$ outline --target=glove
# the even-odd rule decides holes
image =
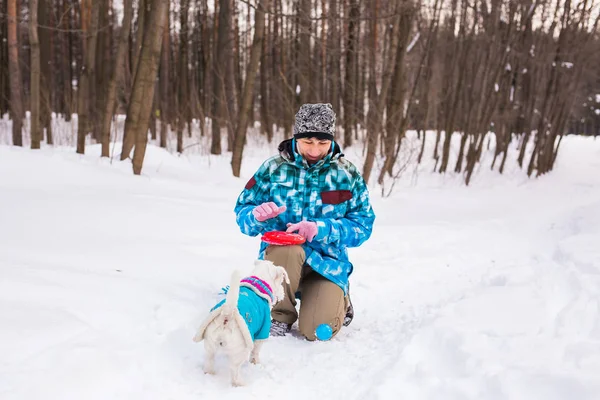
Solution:
[[[318,228],[316,222],[308,221],[302,221],[295,224],[288,223],[286,232],[292,232],[296,231],[302,236],[309,242],[311,242],[318,232]]]
[[[286,205],[279,207],[275,203],[271,202],[265,202],[258,206],[253,209],[252,212],[257,221],[262,222],[275,217],[282,213],[286,210]]]

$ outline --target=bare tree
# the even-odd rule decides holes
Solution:
[[[408,3],[403,3],[400,7],[398,38],[396,44],[394,68],[392,78],[391,91],[388,99],[386,115],[386,132],[384,140],[385,161],[378,178],[378,183],[382,184],[386,173],[391,176],[393,172],[396,145],[402,138],[402,120],[404,113],[404,109],[406,93],[405,64],[405,58],[407,50],[409,44],[412,22],[414,15],[412,8]]]
[[[132,90],[131,102],[126,121],[125,128],[129,136],[135,138],[135,147],[133,159],[133,171],[137,176],[141,173],[148,137],[148,124],[152,106],[161,48],[163,30],[166,23],[166,17],[169,3],[162,0],[152,0],[148,21],[148,25],[151,29],[145,29],[138,67]]]
[[[190,102],[189,96],[188,59],[188,22],[189,0],[181,0],[180,23],[181,28],[179,46],[179,70],[177,79],[178,83],[177,110],[177,122],[176,126],[177,138],[177,153],[183,152],[183,130],[188,119]]]
[[[298,73],[299,98],[300,104],[308,103],[311,93],[310,75],[311,77],[311,53],[310,49],[311,23],[311,0],[299,0],[298,5],[298,30],[299,28],[298,37],[299,44],[297,65]]]
[[[340,22],[338,16],[338,0],[330,0],[327,20],[328,24],[327,47],[327,74],[328,98],[334,109],[338,114],[341,110],[340,94],[341,76],[341,37],[340,30],[338,26]]]
[[[137,71],[141,50],[143,43],[143,39],[144,33],[146,26],[146,21],[147,15],[150,9],[149,0],[138,0],[138,12],[137,16],[136,25],[135,43],[133,48],[132,73],[132,79],[135,80],[135,75]]]
[[[117,101],[117,87],[121,82],[125,68],[124,61],[127,50],[130,33],[131,22],[133,13],[132,0],[124,0],[123,5],[123,17],[115,60],[112,67],[111,76],[106,93],[106,102],[102,119],[101,136],[102,149],[101,154],[102,157],[109,157],[110,132],[111,126],[111,121],[113,117]]]
[[[121,158],[127,158],[136,146],[134,173],[141,169],[148,117],[151,121],[152,139],[156,139],[155,119],[160,119],[160,145],[166,147],[172,125],[178,137],[178,151],[183,151],[183,131],[191,135],[192,119],[198,117],[203,136],[206,109],[212,121],[211,153],[221,154],[221,128],[227,128],[227,150],[232,150],[232,172],[239,175],[248,127],[258,118],[269,141],[279,127],[288,138],[299,102],[327,101],[334,105],[345,145],[366,139],[363,175],[369,181],[379,156],[384,158],[378,181],[398,178],[398,159],[406,130],[415,128],[420,145],[419,163],[426,159],[426,135],[433,141],[434,171],[462,174],[468,185],[482,161],[485,146],[493,151],[492,169],[504,172],[513,143],[518,140],[517,162],[531,177],[547,173],[553,168],[565,132],[600,133],[600,118],[587,102],[598,93],[598,0],[545,2],[531,0],[499,1],[436,0],[432,2],[333,0],[273,0],[260,25],[252,26],[252,13],[258,23],[262,10],[256,10],[256,2],[225,0],[174,1],[174,29],[163,29],[161,40],[160,78],[154,81],[151,97],[145,83],[139,83],[135,75],[140,72],[145,35],[155,28],[149,20],[155,0],[140,0],[136,19],[132,0],[125,0],[125,18],[120,28],[113,27],[112,0],[27,0],[0,0],[0,41],[0,113],[9,109],[13,123],[13,143],[21,145],[25,103],[32,108],[32,147],[39,147],[45,129],[49,144],[52,140],[52,112],[64,115],[67,121],[75,109],[79,115],[77,150],[83,153],[87,133],[93,130],[95,139],[102,143],[102,156],[108,156],[111,119],[116,110],[128,109]],[[29,23],[29,33],[17,24],[21,10]],[[120,30],[121,36],[112,54],[112,35]],[[260,35],[261,51],[254,47]],[[366,127],[366,135],[358,128]]]
[[[222,107],[221,124],[227,128],[227,151],[232,151],[236,128],[234,121],[238,120],[239,106],[239,94],[242,84],[242,75],[240,71],[242,53],[241,46],[241,42],[237,1],[231,1],[230,6],[231,10],[230,15],[230,22],[234,28],[229,30],[228,39],[224,48],[225,56],[224,73],[223,77],[224,93],[223,103]],[[250,27],[250,22],[247,20],[247,26]]]
[[[343,115],[344,137],[344,145],[349,146],[352,144],[353,132],[356,122],[356,95],[358,83],[356,77],[356,72],[358,68],[356,54],[358,50],[358,18],[360,14],[357,0],[349,0],[349,12],[348,31],[346,55],[346,67],[344,91],[344,111]]]
[[[52,118],[52,110],[57,108],[53,101],[53,93],[55,92],[54,75],[55,64],[53,56],[54,52],[56,34],[54,29],[43,28],[56,25],[52,11],[52,4],[47,0],[40,0],[38,10],[39,10],[38,21],[39,23],[38,30],[40,50],[41,74],[40,91],[40,110],[41,140],[43,140],[43,133],[45,129],[47,143],[53,145]]]
[[[77,153],[81,154],[85,154],[85,139],[90,130],[89,122],[90,110],[90,94],[91,76],[94,76],[96,49],[100,0],[94,0],[92,5],[90,25],[86,32],[85,61],[81,71],[78,87],[78,120]]]
[[[160,147],[164,149],[167,145],[167,138],[169,127],[170,115],[169,98],[170,90],[169,92],[170,64],[169,60],[170,40],[169,18],[167,16],[163,33],[163,40],[161,54],[159,85],[160,102]]]
[[[113,19],[109,12],[111,0],[100,0],[98,27],[94,75],[91,76],[90,95],[91,110],[90,115],[92,136],[97,143],[102,143],[102,128],[105,108],[107,103],[107,96],[111,78],[113,63],[107,63],[106,60],[111,60],[112,56],[111,51],[111,38],[113,34]]]
[[[269,60],[268,59],[270,53],[268,48],[269,38],[267,34],[269,30],[266,23],[264,25],[260,66],[260,104],[261,126],[261,131],[266,134],[268,141],[271,142],[273,138],[273,131],[271,119],[271,110],[269,110],[270,100],[270,91],[268,82],[273,80],[270,76]]]
[[[9,111],[9,106],[10,88],[8,74],[8,48],[6,40],[1,40],[0,43],[0,115],[3,115]],[[0,35],[4,38],[8,37],[7,23],[7,19],[3,17],[0,20]],[[7,1],[0,0],[0,12],[7,15],[6,5]]]
[[[224,66],[226,61],[226,46],[228,45],[231,15],[230,0],[219,0],[218,36],[213,66],[213,93],[212,116],[212,131],[211,154],[221,154],[221,119],[223,111],[224,81],[226,79]]]
[[[30,7],[29,24],[29,38],[31,63],[30,68],[30,113],[31,149],[39,149],[41,140],[40,123],[40,51],[38,33],[38,0],[29,0]]]
[[[10,91],[10,105],[12,120],[12,137],[14,146],[23,146],[22,130],[23,118],[23,104],[21,88],[21,75],[19,61],[18,23],[17,0],[8,0],[7,7],[8,29],[8,44]]]
[[[367,115],[367,152],[363,169],[363,177],[367,183],[371,174],[377,150],[378,141],[383,129],[385,105],[387,104],[391,85],[394,63],[390,62],[384,68],[381,85],[381,89],[378,94],[377,87],[376,60],[378,40],[378,27],[376,22],[379,11],[379,1],[377,1],[371,11],[373,15],[370,28],[371,32],[371,50],[369,56],[369,68],[368,89],[369,107]],[[400,26],[400,17],[394,17],[393,27],[391,30],[391,36],[388,53],[391,60],[396,52],[399,39],[398,31]]]
[[[252,99],[254,94],[254,86],[262,50],[262,43],[264,39],[265,15],[265,10],[268,6],[269,0],[261,0],[255,12],[254,37],[251,50],[251,54],[246,73],[246,78],[243,91],[239,120],[237,126],[232,155],[232,168],[234,176],[239,177],[241,166],[243,149],[246,138],[246,131],[251,112]]]
[[[74,107],[73,100],[73,64],[75,61],[73,53],[73,41],[74,33],[71,28],[72,22],[72,15],[74,12],[74,7],[66,0],[62,2],[62,8],[57,9],[57,14],[62,15],[58,24],[60,31],[59,35],[60,43],[58,47],[59,56],[58,70],[60,71],[56,76],[60,81],[61,86],[57,89],[60,91],[59,100],[59,113],[64,114],[65,120],[70,122],[72,112]]]

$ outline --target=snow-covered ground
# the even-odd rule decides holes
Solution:
[[[273,153],[276,146],[253,140],[246,151],[241,178],[231,177],[229,155],[209,156],[201,145],[193,155],[180,157],[149,145],[142,176],[132,176],[130,163],[99,159],[99,146],[88,146],[86,156],[76,155],[71,147],[46,148],[36,151],[0,145],[0,397],[4,400],[31,399],[266,399],[455,399],[598,400],[600,394],[600,139],[565,137],[554,173],[530,181],[511,163],[504,176],[489,170],[489,158],[477,173],[471,187],[464,187],[461,176],[432,174],[430,164],[408,169],[387,198],[374,186],[372,196],[377,218],[372,239],[350,253],[356,269],[351,279],[356,318],[330,342],[309,343],[294,335],[270,339],[262,350],[262,366],[244,365],[245,387],[231,389],[225,359],[218,358],[216,377],[202,374],[203,348],[190,339],[234,269],[250,270],[260,240],[239,234],[232,211],[237,195],[262,160]],[[347,149],[348,158],[360,164],[362,147]]]

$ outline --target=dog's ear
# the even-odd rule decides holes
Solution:
[[[256,268],[260,267],[273,266],[275,265],[271,262],[273,261],[262,259],[255,259],[254,262],[254,267]]]
[[[282,282],[285,280],[286,283],[290,284],[289,276],[288,276],[287,272],[283,267],[277,266],[276,269],[276,281],[281,282]]]

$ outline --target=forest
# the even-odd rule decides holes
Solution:
[[[302,103],[331,102],[338,118],[337,140],[343,146],[364,146],[363,177],[381,183],[398,172],[398,158],[408,131],[415,131],[423,144],[417,158],[419,163],[426,157],[435,159],[435,173],[462,172],[467,185],[486,145],[494,148],[493,162],[485,167],[503,172],[509,151],[517,151],[516,161],[531,177],[551,172],[565,134],[600,135],[600,67],[599,2],[595,0],[502,0],[213,0],[0,0],[0,114],[12,121],[12,145],[35,148],[53,144],[52,120],[77,118],[77,152],[84,154],[86,143],[102,143],[102,156],[108,156],[114,132],[111,128],[116,114],[126,115],[120,159],[132,158],[134,173],[140,174],[149,139],[164,147],[170,134],[177,138],[177,152],[184,152],[183,140],[197,123],[200,134],[210,138],[210,154],[231,153],[232,175],[239,176],[247,134],[261,134],[272,140],[277,131],[289,138],[295,113]],[[459,153],[451,163],[451,140],[459,140]],[[432,153],[424,152],[427,135],[436,142]],[[374,169],[375,160],[381,160],[381,168]]]

